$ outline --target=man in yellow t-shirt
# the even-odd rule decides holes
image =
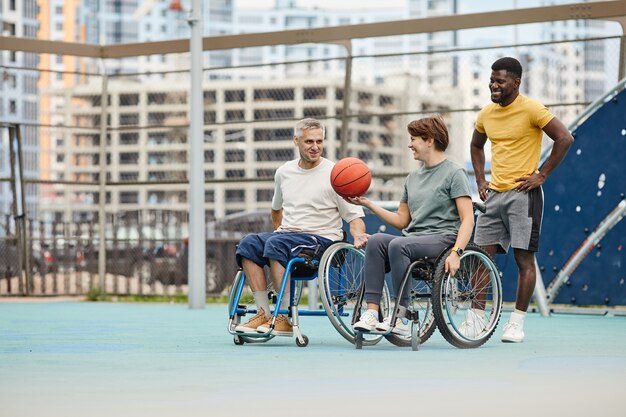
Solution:
[[[521,64],[515,58],[505,57],[493,62],[489,86],[493,103],[486,106],[479,112],[471,141],[471,156],[480,198],[487,203],[487,212],[478,216],[474,240],[493,256],[497,253],[507,253],[509,246],[513,247],[515,259],[519,272],[515,310],[505,326],[501,341],[508,342],[522,342],[524,338],[524,318],[536,283],[535,256],[538,246],[543,209],[543,192],[541,186],[551,172],[562,160],[573,141],[573,137],[565,126],[543,104],[519,94],[522,72]],[[554,142],[550,156],[539,171],[541,144],[544,131]],[[474,322],[483,320],[480,309],[469,309],[462,331],[471,332],[476,326]],[[485,161],[484,146],[488,138],[492,144],[491,182],[486,182],[484,169]]]

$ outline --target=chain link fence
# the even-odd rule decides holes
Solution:
[[[519,56],[525,69],[521,92],[543,102],[568,125],[594,100],[617,81],[620,37],[383,55],[306,59],[299,61],[214,68],[203,70],[204,152],[204,189],[189,190],[188,178],[189,146],[189,54],[157,55],[106,62],[106,76],[96,62],[81,58],[39,55],[39,69],[0,66],[5,80],[36,80],[34,100],[18,101],[0,112],[0,161],[0,295],[43,295],[84,294],[97,285],[109,294],[174,294],[187,292],[188,193],[204,193],[207,240],[207,291],[212,294],[224,292],[236,272],[234,247],[245,233],[271,230],[269,213],[273,191],[273,175],[279,165],[298,156],[292,140],[294,123],[305,116],[320,119],[326,124],[325,157],[336,160],[343,156],[359,157],[369,165],[374,177],[368,196],[373,200],[398,201],[406,174],[417,166],[408,151],[407,122],[434,112],[441,113],[449,126],[451,139],[448,157],[469,170],[469,143],[477,110],[490,101],[487,86],[491,62],[502,55]],[[8,133],[8,125],[20,125],[22,142],[25,213],[23,223],[31,264],[28,271],[18,272],[16,222],[20,219],[14,203],[15,175],[8,169],[13,140]],[[98,277],[99,241],[105,239],[105,280]],[[77,68],[74,72],[50,70],[59,61]],[[98,227],[103,212],[105,228],[103,234]],[[137,71],[152,66],[166,71]],[[350,81],[346,86],[346,71],[351,68]]]

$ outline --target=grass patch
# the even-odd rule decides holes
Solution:
[[[86,297],[87,301],[98,302],[98,301],[115,302],[142,303],[179,303],[184,304],[188,302],[188,294],[162,295],[110,295],[103,292],[98,288],[94,287],[88,292]],[[228,296],[206,296],[206,304],[224,304],[228,303]]]
[[[88,301],[93,301],[91,302],[102,301],[109,301],[111,300],[111,296],[105,293],[100,287],[96,286],[95,286],[91,288],[90,289],[86,295],[87,302]]]

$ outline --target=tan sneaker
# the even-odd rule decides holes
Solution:
[[[241,333],[256,333],[259,326],[263,324],[267,321],[267,317],[263,308],[259,308],[259,312],[254,316],[247,322],[239,325],[235,327],[235,331]]]
[[[293,336],[293,327],[285,315],[278,315],[276,319],[274,329],[272,334],[280,336]],[[271,318],[263,324],[257,327],[257,332],[261,333],[265,333],[269,331],[272,319]]]

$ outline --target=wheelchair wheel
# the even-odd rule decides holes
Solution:
[[[236,275],[234,282],[230,290],[228,303],[229,325],[229,330],[233,333],[235,328],[241,321],[241,315],[237,312],[238,306],[254,302],[252,296],[246,295],[242,292],[239,298],[237,295],[240,289],[245,283],[245,274],[240,270]],[[267,337],[248,337],[243,333],[237,333],[234,337],[234,343],[237,345],[243,345],[244,343],[262,343],[272,339],[274,335]]]
[[[492,259],[483,249],[471,242],[466,248],[461,259],[460,268],[454,276],[445,273],[445,261],[451,250],[446,251],[440,259],[435,269],[433,301],[434,316],[438,327],[444,338],[455,347],[462,348],[472,348],[480,346],[486,342],[493,334],[500,318],[502,306],[502,290],[499,271]],[[484,311],[484,318],[476,318],[475,310]]]
[[[351,343],[355,344],[355,333],[352,328],[353,320],[366,310],[365,302],[359,304],[360,294],[363,283],[364,252],[345,242],[339,242],[331,245],[324,253],[320,261],[318,280],[320,297],[326,313],[334,328],[347,340]],[[390,298],[385,285],[381,302],[381,311],[384,317],[389,314]],[[382,335],[372,334],[363,334],[363,345],[367,346],[376,344],[382,339]]]
[[[416,346],[413,345],[417,339],[420,345],[430,338],[436,329],[436,324],[433,311],[432,300],[432,290],[433,284],[432,280],[426,279],[420,279],[424,277],[417,277],[415,269],[417,263],[412,263],[406,273],[405,279],[409,279],[411,287],[409,296],[410,298],[409,310],[417,314],[417,320],[411,323],[413,332],[417,333],[413,336],[403,337],[398,335],[392,334],[385,337],[393,344],[400,347],[407,347],[411,346],[416,350]]]

